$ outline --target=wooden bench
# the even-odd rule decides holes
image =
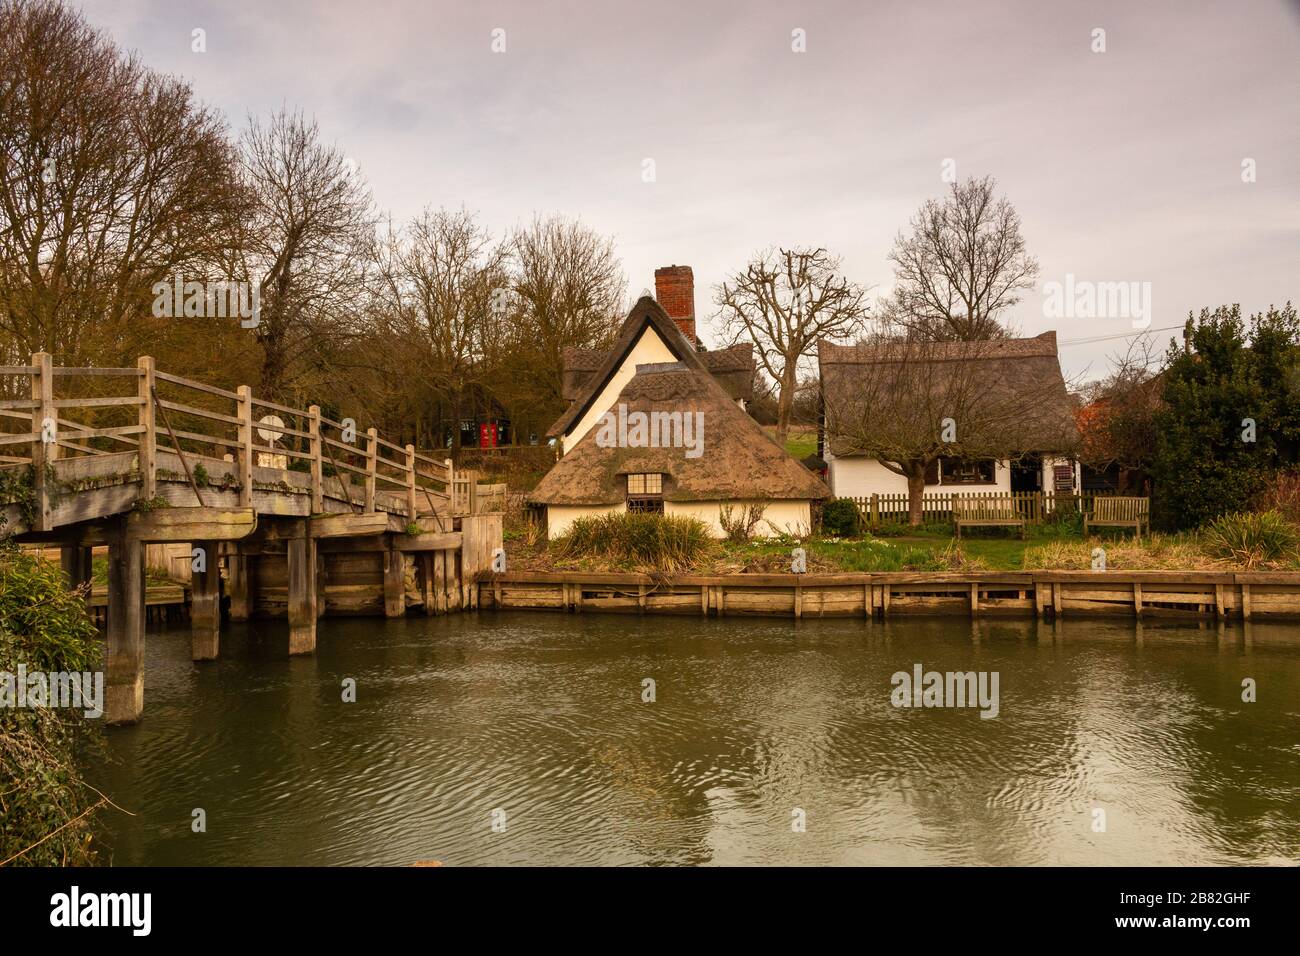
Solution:
[[[1083,529],[1085,536],[1090,525],[1094,527],[1133,527],[1140,542],[1143,526],[1150,532],[1149,510],[1150,502],[1149,497],[1135,497],[1111,496],[1094,498],[1092,514],[1085,514]]]
[[[962,528],[977,526],[1019,526],[1022,538],[1026,537],[1026,520],[1019,510],[1015,498],[1010,494],[973,497],[954,495],[952,499],[952,515],[957,539],[960,540]]]

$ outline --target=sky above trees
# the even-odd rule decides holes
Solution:
[[[1128,318],[1048,318],[1043,309],[1044,282],[1151,282],[1154,328],[1181,324],[1190,310],[1238,301],[1248,313],[1294,297],[1295,264],[1300,255],[1300,4],[1288,0],[1210,3],[968,4],[748,3],[728,5],[498,2],[491,4],[229,0],[219,5],[181,0],[90,0],[86,17],[157,69],[191,78],[198,96],[225,112],[233,127],[285,106],[311,114],[365,174],[379,207],[406,221],[428,204],[473,209],[498,234],[541,213],[562,212],[615,239],[633,297],[652,284],[653,268],[676,262],[694,267],[702,337],[718,342],[708,290],[758,250],[775,244],[824,246],[843,257],[845,274],[882,297],[892,290],[890,247],[922,201],[944,193],[944,160],[953,159],[957,177],[992,175],[1020,214],[1027,247],[1041,265],[1037,283],[1010,315],[1024,335],[1056,327],[1062,341],[1131,332]],[[1099,377],[1121,340],[1063,347],[1066,377]],[[194,29],[205,30],[206,53],[192,52]],[[504,29],[505,52],[493,53],[493,29]],[[793,52],[793,30],[803,30],[806,52]],[[1245,159],[1254,159],[1255,182],[1242,182]],[[1094,52],[1097,28],[1105,30],[1105,52]]]

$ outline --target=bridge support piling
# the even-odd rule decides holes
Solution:
[[[391,547],[383,552],[384,569],[383,585],[384,597],[385,617],[401,617],[405,615],[405,563],[403,554]]]
[[[251,609],[249,579],[249,558],[245,555],[233,551],[227,555],[227,583],[229,600],[229,616],[232,621],[249,621]]]
[[[315,557],[316,583],[316,612],[318,618],[324,617],[327,609],[326,592],[328,579],[327,562],[327,554],[321,550],[317,544]]]
[[[303,536],[287,539],[288,620],[289,626],[289,655],[314,653],[316,643],[317,597],[316,563],[318,559],[316,543],[304,530]]]
[[[419,578],[424,612],[427,617],[435,614],[434,583],[434,552],[424,552],[418,554],[417,558],[419,569]]]
[[[90,581],[92,577],[92,549],[75,545],[65,545],[60,547],[60,558],[62,570],[68,577],[72,588],[78,588]]]
[[[120,518],[109,542],[108,575],[108,616],[107,625],[105,719],[110,724],[134,723],[140,718],[143,708],[143,669],[145,614],[145,584],[142,542],[126,533],[126,520]]]
[[[192,659],[196,661],[217,659],[219,651],[220,619],[220,561],[217,542],[204,541],[195,543],[194,547],[200,550],[203,556],[203,570],[191,572],[191,615]]]

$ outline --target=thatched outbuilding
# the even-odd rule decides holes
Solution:
[[[925,490],[1014,491],[1078,491],[1078,471],[1070,456],[1077,443],[1073,406],[1061,372],[1055,331],[1033,337],[974,342],[890,342],[844,346],[820,342],[818,356],[823,395],[825,450],[831,487],[838,497],[856,497],[907,492],[907,480],[888,467],[918,449],[950,445],[950,450],[928,462]],[[952,421],[953,441],[942,435],[946,421]]]

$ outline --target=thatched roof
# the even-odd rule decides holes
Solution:
[[[1046,332],[1035,337],[987,341],[930,343],[898,342],[844,346],[819,342],[818,359],[827,418],[827,435],[831,453],[841,457],[861,452],[860,445],[875,430],[885,433],[893,423],[885,420],[889,408],[879,392],[885,387],[894,388],[893,401],[906,401],[910,407],[930,407],[946,415],[945,403],[964,402],[962,410],[973,416],[980,411],[1003,417],[1009,445],[1019,452],[1056,452],[1069,450],[1075,437],[1074,412],[1059,365],[1055,331]],[[845,428],[838,428],[835,419],[853,422],[857,432],[852,442],[844,436]],[[873,408],[882,410],[873,425]]]
[[[712,352],[697,351],[658,303],[649,296],[643,296],[630,311],[621,328],[614,347],[607,350],[590,350],[566,348],[563,353],[563,398],[570,402],[568,409],[548,430],[548,438],[562,435],[578,421],[614,373],[647,325],[654,328],[677,359],[692,367],[710,372],[732,398],[748,400],[752,397],[755,368],[751,344],[740,344],[728,349]]]
[[[549,472],[528,497],[533,502],[549,505],[613,505],[625,500],[622,476],[631,473],[658,473],[664,475],[663,497],[666,501],[783,500],[815,500],[831,494],[824,483],[793,459],[742,409],[707,371],[684,362],[641,365],[620,394],[611,412],[616,415],[619,404],[625,405],[627,412],[702,414],[702,454],[688,458],[684,447],[600,447],[600,424],[590,430]]]
[[[740,343],[729,348],[712,351],[701,351],[697,353],[703,365],[733,399],[752,400],[756,369],[752,344]],[[585,396],[593,376],[608,360],[611,350],[589,350],[567,347],[563,352],[563,399],[572,402]]]

